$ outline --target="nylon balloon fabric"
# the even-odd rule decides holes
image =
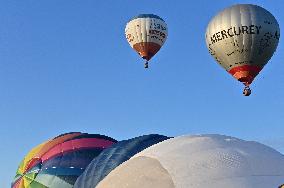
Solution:
[[[23,159],[18,168],[13,182],[11,186],[13,188],[72,188],[76,180],[83,172],[87,165],[105,149],[109,147],[117,141],[109,137],[97,134],[91,134],[75,132],[61,135],[45,142],[32,149]]]
[[[99,156],[92,161],[83,173],[77,180],[73,188],[95,188],[98,183],[113,170],[118,166],[129,159],[136,154],[153,145],[163,141],[170,138],[162,135],[154,134],[149,134],[151,135],[146,135],[118,142],[102,152]]]
[[[272,188],[276,188],[283,183],[284,177],[284,156],[279,152],[265,145],[252,141],[247,141],[224,135],[208,134],[202,135],[190,135],[180,136],[163,141],[144,150],[133,156],[127,161],[123,163],[108,174],[95,188]]]

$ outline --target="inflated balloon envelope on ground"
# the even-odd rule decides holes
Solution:
[[[99,182],[113,170],[122,163],[128,160],[133,156],[139,152],[153,145],[163,141],[170,138],[165,136],[156,134],[152,134],[148,135],[145,135],[126,140],[120,141],[117,143],[106,149],[97,157],[91,162],[81,176],[77,180],[73,188],[92,188],[96,187]]]
[[[103,135],[74,132],[61,135],[45,142],[32,149],[24,158],[19,166],[14,180],[11,186],[13,188],[72,188],[77,178],[81,175],[88,164],[106,148],[117,142],[117,141],[109,137]]]
[[[101,188],[147,188],[151,187],[172,188],[181,188],[185,187],[198,188],[208,187],[215,188],[225,187],[232,188],[260,188],[277,187],[284,183],[284,156],[278,152],[271,148],[256,142],[250,142],[231,137],[219,135],[195,135],[183,136],[172,138],[156,134],[146,135],[118,142],[110,137],[95,134],[75,133],[68,133],[57,137],[42,144],[32,149],[19,166],[12,188],[92,188],[96,187]]]
[[[284,156],[280,153],[271,148],[256,142],[250,142],[231,137],[218,135],[199,135],[195,136],[182,136],[166,140],[144,150],[119,166],[111,172],[98,184],[97,188],[147,188],[151,187],[164,188],[204,188],[208,187],[213,188],[271,188],[280,186],[284,181]]]

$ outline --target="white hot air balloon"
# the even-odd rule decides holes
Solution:
[[[284,183],[284,155],[271,148],[256,142],[246,141],[232,137],[220,135],[190,135],[186,136],[181,136],[166,140],[145,149],[117,167],[106,176],[95,188],[191,188],[276,188]]]
[[[253,81],[254,79],[268,62],[276,49],[279,41],[280,31],[278,23],[272,14],[260,6],[248,4],[238,4],[225,9],[217,14],[209,23],[206,32],[206,43],[210,53],[221,66],[236,79],[245,85],[244,94],[246,96],[250,95],[251,91],[249,86]]]
[[[151,14],[140,14],[129,21],[126,26],[125,31],[126,38],[130,45],[142,58],[146,60],[145,67],[146,68],[148,68],[148,62],[160,49],[163,45],[167,38],[168,31],[167,26],[164,20],[158,16]]]

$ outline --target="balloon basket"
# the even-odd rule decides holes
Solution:
[[[246,86],[243,91],[243,95],[246,96],[250,96],[251,92],[251,89],[247,86]]]

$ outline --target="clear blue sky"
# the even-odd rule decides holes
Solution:
[[[284,152],[284,45],[282,36],[277,50],[270,62],[256,79],[252,86],[253,94],[249,97],[242,97],[242,85],[236,81],[219,66],[209,54],[205,44],[204,33],[209,20],[219,11],[228,6],[238,3],[254,3],[267,9],[278,19],[282,31],[284,24],[284,4],[282,0],[248,1],[218,0],[178,1],[118,0],[60,0],[39,1],[35,0],[23,0],[9,1],[0,1],[0,122],[1,130],[0,145],[1,155],[0,188],[8,188],[20,161],[31,148],[44,141],[65,132],[76,131],[104,134],[120,140],[144,134],[153,133],[175,136],[184,134],[215,133],[235,136],[243,139],[260,141]],[[153,13],[162,17],[168,24],[169,36],[162,50],[152,59],[149,70],[144,70],[142,61],[127,43],[124,34],[125,25],[129,19],[140,13]]]

